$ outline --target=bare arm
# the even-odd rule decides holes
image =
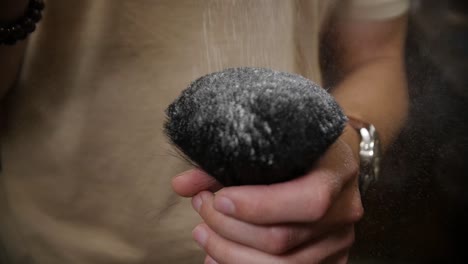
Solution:
[[[347,263],[348,251],[354,240],[354,224],[362,218],[363,210],[358,185],[359,177],[357,159],[352,158],[358,156],[359,137],[355,130],[348,127],[339,141],[333,144],[313,169],[307,174],[294,180],[283,183],[264,186],[245,186],[224,188],[214,195],[204,190],[217,187],[212,180],[201,171],[191,171],[173,179],[173,187],[180,195],[195,196],[192,200],[195,209],[206,222],[194,230],[194,236],[210,258],[227,263],[249,262],[253,259],[258,263],[309,263],[313,259],[315,263],[325,259],[332,263]],[[374,124],[381,134],[384,147],[388,146],[402,126],[407,114],[408,100],[403,59],[403,44],[405,39],[406,21],[404,17],[385,21],[339,21],[335,24],[337,29],[333,43],[338,43],[338,65],[343,77],[332,93],[348,115]]]
[[[21,41],[15,45],[11,46],[0,45],[0,101],[6,92],[12,85],[17,75],[25,49],[25,41]],[[8,23],[14,21],[18,18],[22,16],[27,6],[28,0],[0,0],[0,25]]]
[[[405,15],[391,20],[379,21],[340,20],[336,22],[336,40],[339,60],[336,62],[344,76],[343,80],[334,89],[332,93],[348,115],[374,124],[380,134],[384,148],[388,147],[401,128],[406,118],[408,109],[408,99],[406,79],[404,68],[404,47],[407,20]],[[349,133],[349,128],[344,136],[357,154],[358,142],[357,133]]]

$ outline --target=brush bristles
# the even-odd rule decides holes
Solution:
[[[347,120],[337,103],[326,91],[314,83],[298,75],[259,68],[232,68],[204,76],[194,81],[166,111],[168,118],[165,124],[165,132],[172,142],[189,158],[225,186],[259,184],[268,184],[286,181],[304,174],[313,166],[315,162],[337,138],[341,134]]]

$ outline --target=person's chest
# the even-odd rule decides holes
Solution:
[[[265,1],[238,0],[222,1],[142,1],[85,1],[70,3],[50,1],[41,28],[30,44],[19,83],[9,97],[7,143],[5,147],[27,152],[19,164],[34,161],[56,168],[53,173],[74,176],[78,171],[89,178],[81,180],[84,189],[87,182],[103,178],[109,178],[122,188],[135,181],[135,177],[154,178],[154,171],[163,182],[152,182],[162,186],[180,166],[178,161],[168,154],[170,149],[162,132],[162,125],[165,119],[164,109],[192,80],[207,73],[229,67],[244,66],[268,67],[284,71],[297,71],[294,23],[294,7],[290,1]],[[44,173],[36,179],[51,177]],[[76,187],[76,181],[66,180],[72,184]],[[42,170],[35,168],[36,173]]]
[[[190,255],[197,251],[190,241],[190,229],[199,220],[186,206],[170,206],[175,202],[170,186],[170,178],[185,167],[180,159],[173,157],[173,152],[162,132],[165,108],[192,80],[207,73],[228,67],[245,66],[267,67],[290,72],[299,72],[296,31],[296,9],[292,1],[242,0],[219,1],[215,0],[117,1],[91,1],[48,1],[47,12],[38,32],[31,41],[19,83],[8,97],[7,115],[8,121],[4,141],[4,183],[8,198],[14,209],[6,212],[23,232],[23,239],[29,242],[32,251],[40,252],[47,260],[47,255],[76,254],[121,259],[142,258],[167,262],[183,258],[193,260]],[[108,248],[93,249],[89,241],[98,239],[107,240],[110,233],[114,243],[108,243]],[[87,230],[92,234],[77,241],[75,236]],[[175,248],[165,248],[168,242],[180,245]],[[111,247],[120,244],[121,251]],[[42,219],[35,222],[30,219]]]

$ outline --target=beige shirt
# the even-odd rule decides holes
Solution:
[[[191,239],[191,230],[200,220],[191,208],[187,199],[179,199],[170,188],[171,177],[187,168],[167,143],[162,131],[165,108],[192,80],[207,73],[228,67],[245,66],[267,67],[301,74],[320,82],[318,63],[318,36],[321,22],[331,8],[331,1],[297,0],[137,0],[131,1],[101,0],[61,1],[49,0],[44,20],[30,41],[19,83],[6,98],[7,124],[2,137],[3,168],[0,184],[1,236],[10,263],[202,263],[203,254]]]

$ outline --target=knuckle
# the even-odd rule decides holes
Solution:
[[[267,250],[272,254],[283,254],[294,246],[295,237],[295,233],[291,228],[285,227],[270,227],[269,232],[267,238],[267,242],[270,246]]]
[[[221,255],[223,259],[227,260],[232,259],[235,257],[235,253],[231,247],[226,247],[226,245],[225,244],[220,242],[219,239],[209,238],[208,238],[204,247],[204,249],[209,255],[214,257],[218,257],[218,259]]]
[[[323,218],[326,214],[331,205],[332,201],[332,196],[331,192],[330,187],[325,187],[325,186],[322,188],[318,188],[318,190],[315,194],[315,196],[313,199],[309,199],[306,205],[306,211],[307,217],[312,221],[317,221]]]
[[[259,217],[265,214],[264,204],[262,201],[256,200],[251,200],[248,206],[243,206],[242,209],[244,209],[240,212],[239,213],[243,214],[246,219],[255,219],[260,220]]]
[[[359,221],[363,218],[364,214],[364,209],[362,204],[359,200],[359,202],[355,202],[353,207],[352,207],[350,219],[350,222],[354,223]]]

